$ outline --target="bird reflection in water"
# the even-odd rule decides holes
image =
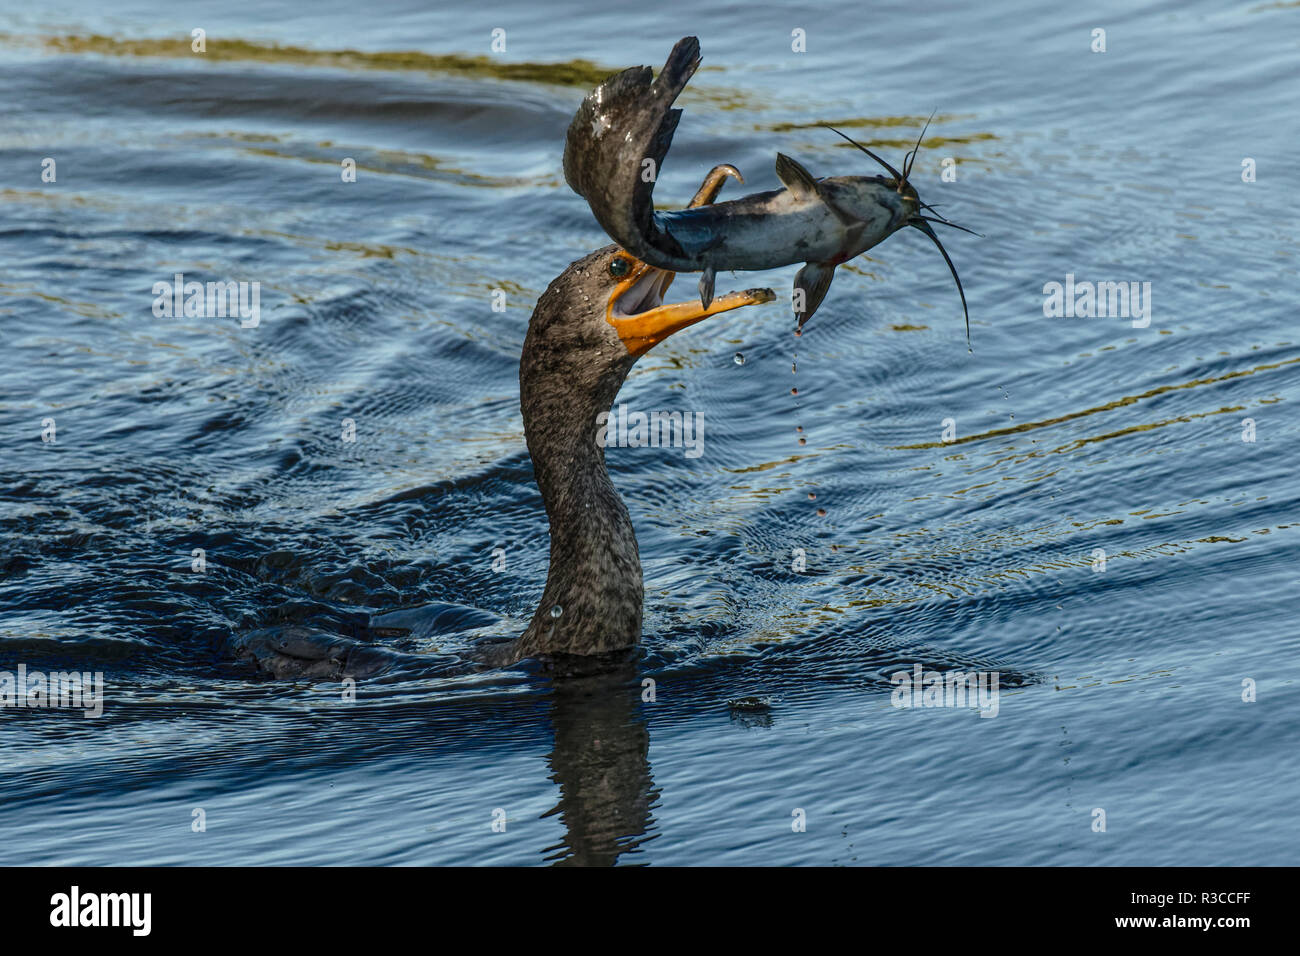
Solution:
[[[563,842],[546,849],[547,859],[559,865],[612,865],[617,862],[636,863],[636,848],[654,837],[652,811],[660,793],[654,786],[649,759],[649,732],[644,711],[636,651],[596,659],[576,657],[553,661],[550,716],[555,744],[549,756],[552,780],[560,787],[560,800],[544,817],[559,816],[566,830]]]

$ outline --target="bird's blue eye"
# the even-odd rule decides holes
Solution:
[[[615,257],[609,264],[608,269],[609,273],[612,277],[619,278],[626,276],[629,272],[631,268],[630,264],[627,259],[620,257]]]

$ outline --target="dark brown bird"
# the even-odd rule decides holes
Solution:
[[[629,371],[641,356],[672,334],[712,315],[775,299],[771,289],[751,289],[714,298],[706,309],[695,295],[685,303],[664,303],[664,295],[676,274],[641,263],[616,245],[607,246],[571,264],[542,294],[531,317],[520,363],[520,403],[528,448],[550,525],[550,564],[543,597],[522,637],[490,653],[492,664],[544,654],[598,654],[631,647],[640,639],[644,587],[632,520],[607,471],[597,416],[609,411]],[[741,178],[732,166],[715,166],[690,205],[710,204],[729,175]]]
[[[545,290],[532,313],[520,360],[520,403],[527,445],[549,521],[550,561],[543,597],[526,630],[517,640],[481,648],[472,654],[482,663],[494,667],[541,655],[597,655],[630,648],[640,640],[644,586],[632,520],[607,471],[598,415],[609,410],[635,361],[668,336],[712,315],[774,300],[772,289],[751,289],[714,298],[706,309],[694,294],[686,303],[664,303],[664,296],[676,274],[641,263],[616,245],[608,245],[572,263]],[[311,628],[292,627],[254,631],[235,638],[236,653],[281,678],[368,676],[393,664],[391,651]],[[403,633],[429,624],[429,607],[375,616],[370,623],[374,634]],[[689,205],[712,203],[728,176],[741,177],[733,166],[715,166]]]
[[[596,655],[630,648],[640,640],[643,597],[642,576],[633,522],[606,469],[600,415],[607,414],[635,361],[665,338],[711,315],[776,299],[770,288],[713,296],[713,282],[718,269],[756,269],[831,256],[800,317],[801,324],[823,298],[835,265],[905,225],[917,225],[935,238],[918,210],[924,206],[906,180],[911,160],[891,179],[856,177],[816,180],[794,161],[781,156],[777,169],[788,188],[714,206],[714,200],[728,176],[743,181],[734,166],[716,166],[684,212],[658,214],[651,200],[654,176],[668,149],[682,111],[671,106],[699,65],[698,41],[688,36],[677,44],[657,77],[646,67],[631,68],[609,78],[584,100],[568,130],[564,158],[565,179],[587,201],[597,219],[616,242],[573,263],[546,288],[531,317],[520,362],[520,403],[527,445],[549,521],[551,559],[542,600],[520,638],[477,651],[478,660],[496,666],[540,655]],[[303,627],[259,631],[236,638],[237,651],[275,674],[307,676],[381,669],[389,665],[382,648]],[[440,606],[372,616],[369,629],[376,635],[440,626],[443,613],[465,625],[467,607]],[[676,271],[703,271],[698,294],[678,303],[664,303]],[[826,242],[838,249],[850,219],[853,248],[832,255]]]

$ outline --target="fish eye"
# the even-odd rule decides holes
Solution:
[[[621,278],[627,275],[631,269],[631,264],[626,258],[619,256],[612,259],[608,267],[608,271],[611,276],[615,278]]]

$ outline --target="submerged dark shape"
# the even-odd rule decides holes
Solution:
[[[923,216],[924,205],[907,179],[921,140],[898,171],[862,145],[853,143],[884,166],[893,178],[853,176],[814,178],[801,164],[784,154],[777,155],[776,172],[785,188],[753,194],[737,200],[679,211],[657,212],[653,206],[654,181],[667,154],[682,111],[672,106],[700,63],[698,39],[688,36],[677,43],[657,78],[644,66],[628,69],[601,83],[581,104],[567,134],[563,168],[569,185],[586,199],[602,228],[622,247],[645,263],[676,272],[701,272],[700,303],[709,305],[718,270],[758,270],[805,262],[795,279],[795,309],[800,325],[812,316],[828,291],[837,266],[863,253],[906,225],[921,229],[938,245],[957,280],[965,313],[965,298],[956,271],[929,223],[948,220]]]

